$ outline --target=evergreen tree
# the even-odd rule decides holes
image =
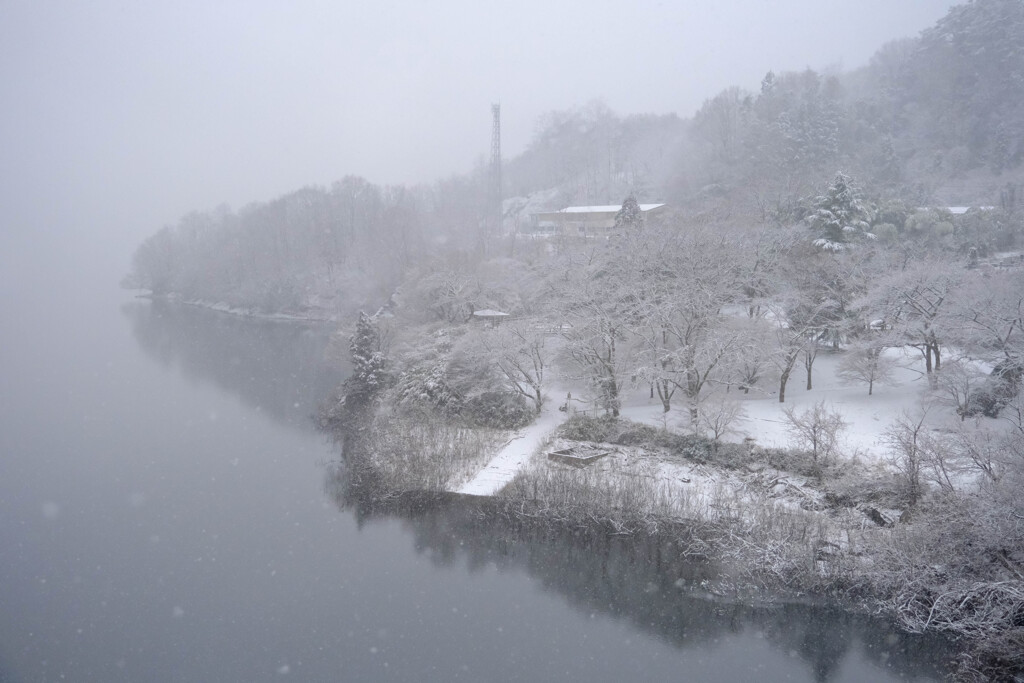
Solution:
[[[616,214],[614,227],[618,230],[622,230],[640,227],[643,223],[643,216],[642,211],[634,195],[630,194],[624,201],[618,213]]]
[[[355,332],[350,339],[350,350],[352,362],[352,373],[345,383],[345,404],[349,411],[358,410],[369,405],[386,382],[386,360],[382,348],[380,332],[374,320],[363,312],[360,312]]]
[[[874,238],[868,231],[867,212],[862,200],[860,191],[849,176],[839,172],[824,194],[815,198],[812,203],[812,210],[804,220],[816,234],[814,245],[829,251],[840,251],[850,243],[863,237]]]

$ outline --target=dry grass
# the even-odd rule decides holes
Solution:
[[[350,453],[346,456],[359,458],[361,465],[373,471],[382,485],[392,491],[441,491],[452,490],[466,481],[487,462],[507,435],[504,431],[463,427],[452,424],[439,417],[428,414],[380,414],[375,417],[371,425],[359,438],[359,453]]]
[[[778,500],[762,485],[699,464],[682,465],[676,460],[654,455],[639,449],[623,448],[586,469],[552,463],[539,456],[499,494],[508,501],[520,503],[529,514],[572,523],[600,522],[622,533],[643,532],[685,528],[688,536],[697,528],[704,543],[703,555],[719,560],[724,570],[723,581],[806,587],[810,583],[817,585],[847,571],[835,541],[842,533],[822,515],[803,510],[791,500]],[[680,466],[695,470],[682,477]]]

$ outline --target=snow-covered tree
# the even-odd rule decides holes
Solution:
[[[904,344],[915,347],[920,351],[925,362],[926,375],[933,389],[937,384],[938,373],[941,369],[942,349],[950,329],[955,324],[951,317],[951,302],[964,277],[965,271],[951,268],[949,263],[928,260],[911,264],[903,270],[882,278],[875,282],[871,292],[862,304],[869,317],[880,319],[883,326],[894,339],[894,344]]]
[[[626,352],[629,340],[628,325],[630,311],[635,304],[635,292],[624,286],[634,271],[631,263],[623,261],[631,254],[624,245],[608,245],[589,256],[585,262],[578,262],[563,272],[560,280],[556,283],[558,302],[557,314],[563,327],[564,349],[568,361],[581,372],[580,378],[592,387],[597,404],[613,416],[617,416],[621,405],[621,394],[629,356]]]
[[[774,320],[776,346],[768,352],[768,358],[779,372],[779,402],[784,404],[787,385],[797,361],[803,353],[820,341],[824,324],[827,301],[820,301],[806,290],[793,289],[770,307]]]
[[[545,343],[545,334],[527,324],[504,324],[486,335],[481,340],[483,350],[497,366],[506,379],[512,391],[519,394],[533,402],[536,412],[540,414],[543,404],[543,391],[546,373],[550,364],[550,352]]]
[[[352,371],[345,383],[345,399],[347,407],[354,409],[369,404],[386,384],[386,358],[380,332],[373,318],[360,311],[355,331],[350,339],[350,348]]]
[[[639,228],[643,225],[644,219],[641,209],[634,194],[630,194],[624,201],[620,209],[616,215],[614,226],[617,231],[621,231]]]
[[[829,409],[823,400],[798,414],[792,407],[783,411],[787,421],[789,432],[799,447],[810,451],[815,469],[824,460],[832,457],[837,454],[839,445],[839,436],[847,425],[840,413]]]
[[[739,254],[743,247],[739,242],[708,231],[649,230],[652,237],[645,245],[648,251],[638,259],[638,266],[646,275],[645,279],[632,285],[638,296],[631,328],[638,341],[638,374],[653,384],[666,412],[677,389],[681,390],[687,399],[691,422],[696,427],[703,390],[718,380],[727,383],[725,370],[746,335],[746,321],[723,314],[723,307],[740,296]]]
[[[971,353],[999,364],[1020,369],[1024,368],[1024,271],[1017,269],[1007,269],[1003,271],[987,273],[972,272],[965,275],[964,282],[955,292],[954,315],[960,323],[955,326],[956,341],[969,349]]]
[[[876,340],[866,340],[849,349],[840,364],[837,373],[840,378],[848,382],[865,382],[868,386],[868,396],[872,395],[874,384],[890,381],[894,370],[896,366],[895,361],[884,353],[885,347]]]
[[[850,177],[841,172],[835,176],[825,193],[814,198],[810,212],[805,221],[815,234],[814,245],[828,251],[841,251],[851,243],[867,238],[873,239],[874,235],[868,232],[868,211],[862,199],[860,190],[854,184]]]
[[[583,377],[593,388],[598,406],[614,417],[618,416],[621,405],[621,396],[624,376],[622,347],[626,341],[625,329],[617,317],[593,305],[584,309],[584,317],[578,319],[566,333],[566,346],[569,357],[583,373]]]
[[[745,409],[741,403],[721,395],[718,395],[704,402],[699,415],[699,426],[712,436],[713,448],[717,452],[719,442],[724,436],[735,433],[735,425],[737,421],[745,417]]]
[[[956,359],[946,363],[938,377],[938,386],[946,395],[949,402],[963,422],[968,415],[978,411],[976,404],[976,395],[983,385],[984,375],[967,360]]]

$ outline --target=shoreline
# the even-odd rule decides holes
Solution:
[[[928,568],[894,567],[892,557],[904,543],[929,530],[925,526],[893,521],[884,526],[875,524],[854,534],[856,542],[850,540],[853,515],[862,518],[866,513],[834,499],[824,509],[780,511],[778,507],[741,506],[714,519],[660,514],[655,510],[617,506],[606,489],[587,490],[589,480],[577,486],[566,486],[563,479],[547,489],[563,497],[545,495],[543,477],[538,490],[536,479],[530,480],[529,460],[509,482],[488,494],[459,493],[468,483],[454,490],[404,490],[388,487],[385,473],[364,470],[357,487],[366,486],[365,494],[377,500],[371,507],[382,511],[412,499],[464,500],[478,509],[481,516],[495,515],[517,528],[613,537],[632,537],[674,547],[677,560],[716,568],[717,575],[702,588],[718,599],[742,601],[754,597],[780,602],[809,600],[832,605],[847,612],[880,616],[908,634],[931,634],[957,643],[953,675],[958,680],[980,680],[1017,670],[1004,638],[1013,636],[998,628],[958,632],[952,622],[940,628],[938,621],[915,619],[920,613],[899,590],[902,585],[917,585],[919,597],[931,595],[937,604],[943,588],[964,586],[968,576],[950,576],[942,586]],[[848,543],[838,545],[813,531],[830,514],[839,517],[838,527],[846,527]],[[347,467],[362,469],[357,449],[345,448]],[[707,462],[699,465],[717,475],[731,474],[731,467]],[[569,478],[583,470],[565,466]],[[892,575],[899,570],[910,572],[906,577]],[[820,499],[829,499],[823,490]],[[538,443],[550,441],[541,436]]]
[[[238,317],[262,320],[285,322],[331,323],[336,324],[346,317],[341,314],[333,314],[324,309],[319,309],[321,313],[315,314],[283,313],[265,313],[246,308],[234,307],[224,302],[212,302],[199,299],[187,299],[176,293],[160,294],[145,290],[130,290],[136,292],[133,297],[139,299],[158,300],[195,307]]]

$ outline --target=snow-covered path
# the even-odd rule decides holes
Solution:
[[[511,480],[523,468],[540,445],[566,417],[566,413],[558,410],[557,405],[547,400],[540,416],[534,423],[516,432],[511,439],[474,478],[458,489],[458,493],[483,496],[490,496],[496,493]]]

